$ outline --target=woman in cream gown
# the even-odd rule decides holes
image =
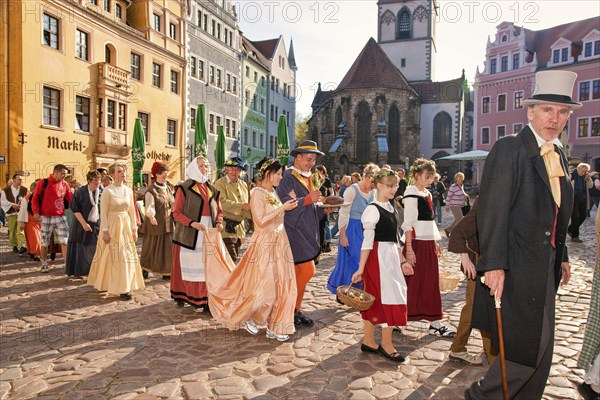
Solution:
[[[120,164],[112,164],[108,170],[114,182],[103,190],[100,202],[100,235],[88,278],[88,284],[93,286],[100,291],[105,291],[109,294],[119,294],[122,298],[127,300],[131,299],[131,291],[145,287],[140,264],[136,248],[137,230],[133,191],[124,184],[125,174],[125,166]]]
[[[283,166],[276,160],[266,160],[260,167],[259,178],[261,183],[251,191],[250,204],[254,228],[254,233],[249,242],[248,248],[240,262],[227,278],[212,292],[209,284],[209,302],[211,311],[214,318],[231,330],[243,328],[255,336],[258,332],[258,327],[267,326],[266,337],[283,341],[287,340],[295,331],[293,318],[297,293],[293,258],[283,223],[285,211],[291,210],[297,207],[297,200],[293,199],[282,204],[274,189],[282,178]]]

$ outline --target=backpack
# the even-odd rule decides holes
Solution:
[[[39,205],[38,205],[41,212],[41,207],[43,199],[44,192],[48,184],[48,180],[46,177],[43,181],[43,184],[41,193],[39,197]],[[28,213],[29,213],[33,215],[34,213],[32,207],[33,195],[32,195],[29,202],[28,201],[27,209]],[[39,181],[38,184],[39,186]],[[36,187],[37,189],[37,184]]]
[[[46,188],[48,185],[48,179],[46,178],[42,180],[45,182],[43,184],[41,193],[39,197],[39,202],[38,206],[41,213],[41,208],[43,200],[44,193]],[[27,209],[28,213],[32,214],[33,215],[34,213],[32,207],[32,202],[33,196],[32,194],[30,201],[28,202]],[[65,209],[69,209],[69,204],[67,200],[63,198]],[[37,184],[36,187],[37,189]]]

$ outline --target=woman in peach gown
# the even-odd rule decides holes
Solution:
[[[250,204],[254,229],[254,233],[249,242],[248,249],[238,265],[217,289],[211,291],[209,286],[209,299],[210,309],[214,318],[231,330],[244,328],[253,335],[257,335],[259,327],[267,327],[266,334],[268,338],[286,341],[295,331],[293,320],[297,293],[293,258],[283,223],[285,211],[291,210],[297,207],[297,200],[293,199],[283,204],[274,189],[280,182],[284,168],[276,159],[263,161],[258,174],[259,185],[251,191]]]

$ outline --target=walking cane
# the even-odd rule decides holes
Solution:
[[[504,396],[504,400],[509,400],[509,396],[507,379],[506,372],[506,364],[504,344],[503,331],[502,319],[501,310],[501,299],[495,295],[495,303],[497,323],[498,331],[499,349],[500,365],[501,369],[502,387]]]

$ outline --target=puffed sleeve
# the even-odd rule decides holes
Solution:
[[[414,190],[410,190],[415,186],[410,186],[406,191],[403,200],[402,200],[404,208],[404,220],[402,226],[404,232],[412,230],[416,226],[418,218],[418,199],[415,197],[405,197],[409,194],[414,194]]]
[[[155,206],[154,196],[150,193],[146,192],[144,197],[144,201],[145,209],[146,210],[145,215],[149,217],[153,217],[156,215]]]
[[[20,209],[17,215],[17,221],[20,222],[28,222],[28,217],[27,204],[28,206],[27,200],[23,197],[20,202]]]
[[[364,233],[364,238],[362,243],[361,250],[372,250],[375,236],[375,228],[379,220],[380,216],[379,210],[373,205],[368,205],[362,214],[361,221],[363,225]]]
[[[345,203],[347,202],[351,203],[347,206],[340,207],[338,218],[338,224],[339,228],[347,226],[349,222],[350,211],[357,192],[356,189],[358,188],[353,185],[344,191],[343,199]]]
[[[279,216],[283,215],[285,211],[281,205],[277,208],[273,208],[267,205],[266,194],[263,190],[253,190],[250,199],[250,205],[253,218],[253,223],[259,227],[263,227],[270,223]],[[278,197],[275,191],[271,194],[276,198]]]
[[[104,232],[109,230],[108,225],[108,210],[110,203],[110,189],[107,187],[102,191],[100,205],[100,231]]]

